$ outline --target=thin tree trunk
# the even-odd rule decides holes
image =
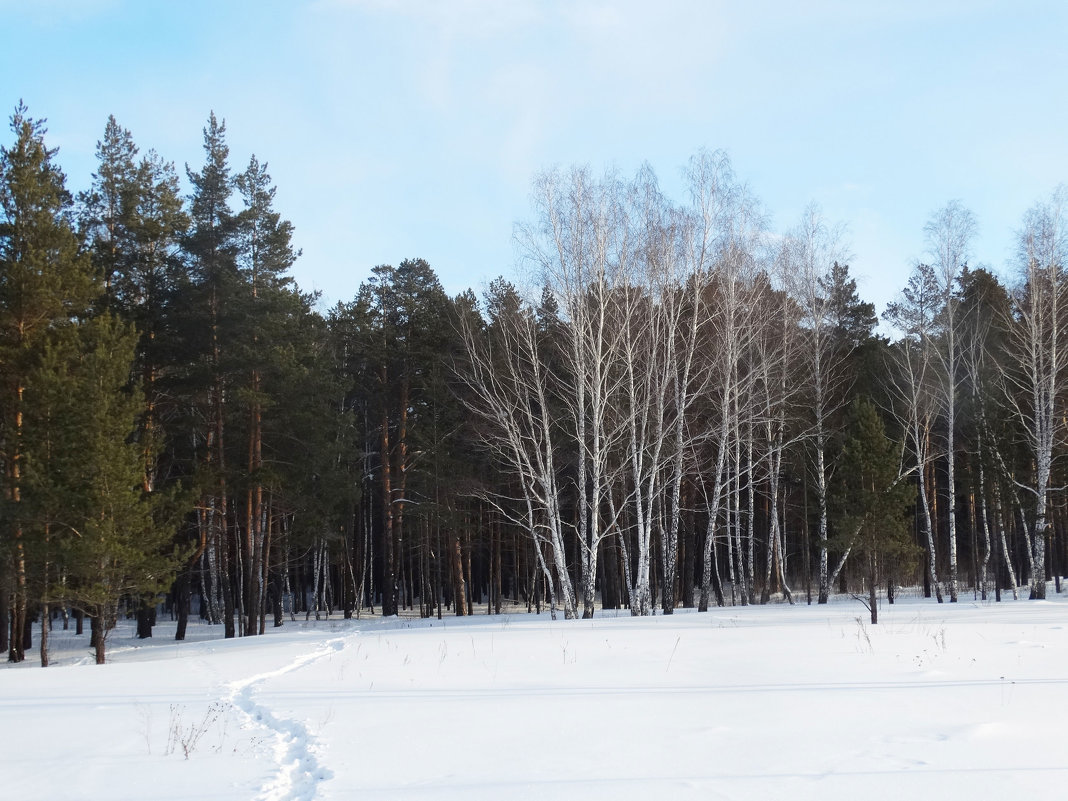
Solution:
[[[49,649],[50,613],[50,607],[48,603],[44,602],[41,607],[41,618],[42,616],[40,639],[40,661],[41,667],[47,667],[49,664]]]
[[[383,508],[383,526],[381,541],[383,571],[382,588],[382,616],[387,617],[397,615],[394,515],[392,483],[390,438],[388,414],[383,407],[380,423],[380,445],[381,493]],[[381,385],[383,389],[387,386],[384,365],[382,369]]]
[[[221,570],[219,578],[222,589],[223,601],[223,610],[224,638],[232,638],[236,637],[235,623],[235,610],[233,584],[231,577],[230,554],[230,548],[227,539],[227,522],[225,513],[226,505],[224,496],[220,503],[222,514],[218,515],[221,528],[219,532],[219,541]]]
[[[466,597],[467,593],[466,582],[464,578],[462,547],[459,532],[452,536],[452,546],[450,550],[452,556],[453,600],[454,612],[456,616],[466,616]]]
[[[716,562],[716,573],[718,582],[718,558],[715,552],[715,539],[714,535],[724,481],[723,474],[725,465],[728,433],[729,429],[729,418],[725,417],[721,423],[717,447],[717,455],[712,496],[708,506],[708,517],[707,532],[704,547],[701,593],[698,610],[707,612],[712,592],[713,574],[713,562]]]
[[[870,620],[872,625],[878,624],[878,610],[876,589],[877,585],[877,556],[873,553],[869,553],[869,575],[868,579],[869,597]]]
[[[955,448],[955,411],[956,365],[955,335],[953,317],[950,313],[947,329],[947,339],[949,351],[946,418],[947,438],[947,468],[948,502],[947,506],[950,571],[949,582],[950,602],[955,604],[958,600],[958,551],[956,517]],[[952,310],[952,297],[946,305]]]
[[[824,428],[824,418],[822,385],[818,380],[815,413],[817,422],[816,437],[816,457],[817,461],[816,478],[817,504],[819,516],[817,538],[819,553],[818,604],[828,604],[830,588],[834,583],[829,574],[829,547],[826,460],[825,452],[826,446],[826,434]]]
[[[9,651],[10,635],[9,625],[12,613],[10,602],[10,590],[6,565],[0,560],[0,653]]]
[[[937,573],[935,535],[931,507],[928,502],[927,475],[929,471],[928,467],[923,465],[928,451],[925,444],[919,462],[922,467],[918,479],[919,501],[921,516],[921,522],[927,545],[927,572],[930,583],[935,593],[938,603],[944,602]],[[917,442],[921,442],[917,427],[917,433],[913,436]],[[936,504],[936,498],[932,494],[931,498]],[[926,434],[923,442],[928,442]]]

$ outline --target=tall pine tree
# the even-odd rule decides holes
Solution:
[[[56,150],[46,147],[44,121],[29,118],[26,107],[20,103],[10,120],[15,143],[0,149],[0,383],[4,401],[0,406],[0,458],[3,464],[4,512],[0,529],[0,552],[4,556],[3,585],[12,587],[9,648],[9,660],[17,662],[25,659],[24,633],[30,601],[28,578],[30,569],[27,559],[28,538],[32,536],[20,507],[23,500],[23,436],[27,381],[41,360],[49,334],[76,317],[85,314],[96,291],[88,260],[81,252],[71,219],[71,197],[65,187],[65,176],[54,161]]]

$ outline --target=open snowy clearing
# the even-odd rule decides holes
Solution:
[[[171,625],[159,625],[152,640],[140,644],[122,629],[109,640],[111,665],[72,665],[88,659],[88,634],[77,647],[63,631],[54,634],[59,667],[0,670],[0,755],[7,799],[468,799],[474,797],[518,799],[896,799],[923,794],[946,799],[1055,796],[1068,778],[1061,719],[1068,706],[1068,599],[1048,601],[964,602],[954,605],[909,598],[881,608],[880,625],[870,626],[865,608],[849,600],[825,606],[738,607],[641,619],[602,616],[590,621],[555,621],[522,613],[462,619],[291,622],[263,637],[223,641],[220,627],[191,626],[191,642],[173,643]]]

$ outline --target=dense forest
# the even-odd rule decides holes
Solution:
[[[224,123],[212,114],[203,132],[204,164],[186,168],[185,189],[174,166],[109,118],[85,192],[71,193],[43,123],[18,107],[0,160],[0,645],[16,663],[37,645],[47,666],[49,627],[85,624],[100,663],[118,618],[136,615],[139,636],[150,637],[157,612],[175,615],[179,640],[192,614],[221,627],[226,637],[260,634],[292,615],[492,614],[517,608],[588,618],[598,606],[644,615],[729,604],[824,602],[835,592],[853,593],[877,616],[877,591],[892,603],[896,587],[918,587],[934,601],[1015,596],[1021,586],[1035,599],[1068,571],[1065,449],[1068,352],[1065,194],[1059,191],[1023,214],[1012,280],[970,266],[976,221],[957,201],[934,213],[917,238],[930,258],[915,267],[879,330],[875,307],[859,298],[839,230],[812,207],[789,232],[770,232],[761,207],[721,153],[700,152],[687,165],[688,198],[668,199],[647,167],[631,179],[575,167],[535,177],[531,215],[516,231],[522,277],[450,298],[422,258],[376,266],[351,299],[327,311],[293,282],[293,226],[279,215],[266,163],[230,164]]]

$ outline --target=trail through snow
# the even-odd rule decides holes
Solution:
[[[299,670],[341,651],[354,634],[329,640],[312,652],[298,657],[289,665],[230,683],[228,701],[243,713],[250,725],[264,727],[275,740],[274,758],[278,768],[276,775],[256,794],[257,801],[313,801],[320,783],[331,778],[333,773],[319,762],[315,738],[301,720],[279,716],[257,698],[272,680]]]

